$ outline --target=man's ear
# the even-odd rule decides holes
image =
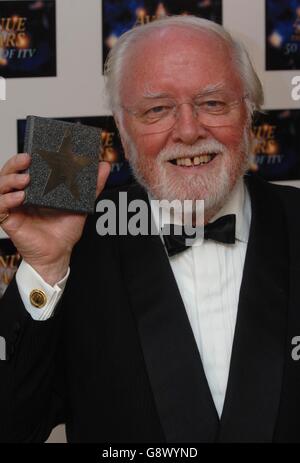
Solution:
[[[117,113],[113,113],[114,120],[118,130],[122,145],[124,150],[124,154],[127,161],[129,159],[128,154],[128,144],[126,140],[126,138],[123,133],[122,126],[118,117],[116,114]]]

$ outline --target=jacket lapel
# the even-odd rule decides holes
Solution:
[[[201,360],[181,297],[167,256],[159,236],[128,236],[120,238],[120,250],[123,272],[137,326],[146,366],[157,409],[166,438],[166,442],[210,442],[215,440],[218,431],[219,421],[213,402],[202,365]],[[147,194],[136,187],[134,196],[148,201]]]
[[[268,442],[272,441],[279,406],[284,363],[284,350],[286,337],[288,280],[288,244],[285,239],[286,229],[284,213],[280,201],[276,201],[267,183],[251,177],[246,179],[251,199],[252,216],[250,233],[243,274],[227,390],[220,424],[207,382],[200,357],[180,294],[170,265],[159,236],[125,236],[120,239],[120,250],[123,272],[137,326],[146,366],[155,401],[167,442],[211,442],[217,440],[221,442]],[[131,190],[134,199],[140,198],[149,201],[142,188],[136,187]]]
[[[224,442],[267,442],[272,441],[279,405],[283,372],[286,332],[288,281],[288,247],[284,215],[280,201],[274,198],[267,184],[257,179],[247,178],[247,185],[250,193],[252,209],[252,220],[240,294],[238,311],[227,390],[221,422],[219,441]]]

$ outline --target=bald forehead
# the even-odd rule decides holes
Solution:
[[[163,60],[165,56],[170,56],[174,55],[177,59],[187,57],[192,54],[205,56],[207,54],[212,55],[217,59],[221,57],[232,60],[232,53],[230,47],[223,39],[211,31],[202,31],[192,27],[189,28],[180,26],[169,26],[164,28],[150,31],[139,39],[141,40],[131,45],[125,60],[125,66],[131,67],[136,66],[145,66],[153,63],[154,59],[157,53]]]
[[[178,77],[178,84],[188,85],[189,73],[197,73],[204,86],[233,78],[236,73],[236,67],[233,63],[232,51],[226,41],[211,31],[201,31],[194,28],[186,28],[175,26],[170,26],[165,28],[150,31],[136,43],[132,44],[123,62],[121,81],[121,99],[132,93],[141,93],[145,90],[160,90],[160,84],[167,83]]]

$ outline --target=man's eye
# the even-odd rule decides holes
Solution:
[[[223,101],[217,100],[207,100],[209,101],[202,102],[201,105],[211,109],[221,109],[225,107],[226,105],[227,104]]]
[[[148,115],[158,115],[163,113],[167,111],[168,111],[169,108],[166,106],[155,106],[157,107],[153,107],[147,110],[146,113]]]

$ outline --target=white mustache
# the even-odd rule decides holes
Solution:
[[[183,157],[189,157],[203,154],[224,153],[228,151],[225,146],[219,142],[215,140],[206,140],[204,141],[199,141],[193,145],[189,146],[189,145],[178,144],[170,148],[166,148],[160,151],[158,158],[159,161],[167,161],[172,160]]]

